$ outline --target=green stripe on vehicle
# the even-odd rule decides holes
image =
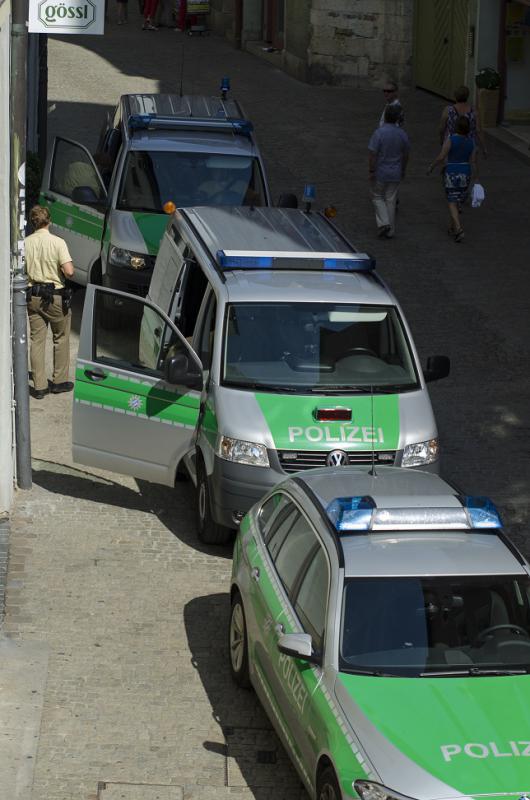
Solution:
[[[198,417],[200,397],[197,392],[189,392],[181,395],[161,389],[147,382],[143,383],[128,379],[113,373],[108,373],[106,378],[97,382],[91,381],[85,374],[85,368],[79,366],[76,371],[76,378],[74,396],[76,401],[86,403],[119,413],[125,413],[153,420],[192,427],[196,426]]]
[[[391,395],[333,396],[284,395],[269,393],[257,393],[256,398],[270,430],[277,449],[294,449],[317,450],[336,448],[347,450],[394,450],[398,448],[400,426],[399,421],[399,395]],[[317,408],[329,408],[344,407],[352,410],[352,421],[347,423],[317,421],[314,414]]]
[[[147,213],[133,212],[133,216],[145,242],[149,255],[157,255],[162,237],[168,222],[168,216],[165,214],[151,214]]]
[[[97,241],[101,240],[103,228],[103,215],[95,213],[93,214],[82,209],[78,206],[74,204],[68,204],[58,200],[49,203],[42,194],[38,200],[49,209],[51,216],[53,225]]]

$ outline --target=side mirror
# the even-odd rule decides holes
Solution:
[[[295,194],[289,193],[282,193],[279,198],[277,206],[285,208],[298,208],[298,200]]]
[[[430,356],[427,361],[427,365],[424,371],[424,377],[426,382],[429,382],[447,377],[450,372],[450,359],[446,356],[437,355],[439,356]]]
[[[100,203],[101,199],[96,194],[92,188],[87,186],[78,186],[73,189],[71,199],[76,203],[87,205],[96,205]]]
[[[164,375],[167,382],[171,384],[184,386],[190,389],[195,389],[201,391],[203,387],[203,380],[202,373],[196,364],[190,359],[186,353],[178,353],[180,354],[168,357],[164,363]]]
[[[277,644],[278,650],[285,655],[304,660],[310,663],[320,663],[320,658],[313,653],[312,644],[312,637],[308,634],[295,633],[291,634],[284,634],[279,637]]]

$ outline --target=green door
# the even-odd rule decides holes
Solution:
[[[469,0],[419,0],[415,3],[414,48],[414,78],[417,86],[436,93],[451,99],[456,87],[466,82],[466,70],[469,17]]]

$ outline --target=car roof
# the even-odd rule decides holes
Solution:
[[[344,561],[345,575],[349,577],[371,577],[520,574],[527,574],[523,559],[497,530],[444,530],[442,523],[439,530],[399,530],[347,532],[336,533],[341,545]],[[423,471],[391,467],[377,467],[375,476],[369,466],[319,469],[297,474],[296,479],[308,487],[324,511],[336,498],[371,497],[377,509],[457,509],[462,507],[462,498],[456,489],[437,475]]]
[[[452,531],[435,532],[431,531],[399,532],[388,531],[363,535],[347,535],[341,538],[346,577],[368,577],[494,575],[527,574],[522,564],[499,536],[493,533],[458,532]]]
[[[311,470],[297,475],[298,479],[304,482],[315,494],[325,509],[336,497],[371,496],[375,502],[376,506],[388,508],[433,507],[447,508],[461,506],[457,497],[458,491],[436,474],[420,470],[386,466],[378,466],[374,475],[370,466],[356,466],[352,467],[326,468]]]
[[[181,95],[170,93],[153,94],[149,93],[133,93],[121,95],[121,101],[126,115],[137,114],[154,114],[166,117],[191,118],[197,118],[201,119],[225,117],[244,119],[244,114],[238,102],[231,99],[223,100],[217,97],[202,95]]]
[[[258,157],[255,146],[248,138],[232,134],[195,131],[192,135],[186,131],[155,130],[143,129],[135,132],[129,143],[129,149],[136,150],[194,152],[204,152],[212,155],[219,154]]]

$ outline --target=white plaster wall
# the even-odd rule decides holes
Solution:
[[[12,393],[11,324],[10,284],[11,268],[10,260],[9,189],[10,140],[9,135],[9,92],[10,14],[10,0],[0,0],[0,513],[9,512],[13,497],[12,405],[11,401]]]

